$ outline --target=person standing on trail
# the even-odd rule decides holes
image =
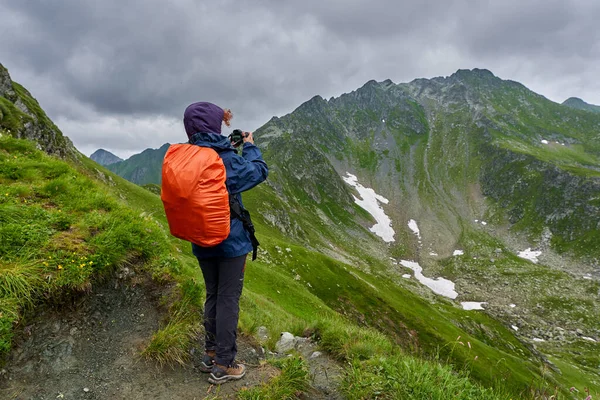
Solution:
[[[250,233],[246,222],[235,213],[232,204],[229,236],[218,245],[211,247],[203,247],[192,243],[193,253],[199,261],[206,287],[206,297],[204,311],[205,343],[205,352],[200,367],[201,371],[210,373],[209,382],[217,384],[244,377],[246,370],[245,366],[236,362],[237,347],[236,343],[239,314],[239,302],[242,291],[247,253],[253,251],[256,257],[256,242],[253,233],[253,226]],[[264,181],[268,175],[268,168],[258,147],[254,145],[252,132],[242,132],[243,143],[235,143],[242,146],[242,155],[237,155],[237,150],[229,139],[221,134],[222,123],[229,127],[232,116],[231,111],[207,102],[198,102],[187,107],[184,114],[184,125],[190,144],[214,149],[222,160],[226,170],[226,185],[230,198],[230,203],[236,202],[245,214],[241,200],[241,193],[250,189]]]

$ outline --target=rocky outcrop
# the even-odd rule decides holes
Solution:
[[[25,88],[11,80],[8,70],[0,64],[0,129],[14,137],[31,140],[37,143],[39,148],[47,153],[64,158],[76,158],[81,155],[75,148],[72,143],[47,116],[38,103]]]

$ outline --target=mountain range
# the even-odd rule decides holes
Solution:
[[[460,70],[450,76],[402,83],[370,81],[355,91],[327,100],[317,95],[287,115],[270,120],[253,135],[271,170],[266,183],[244,194],[244,203],[252,213],[262,245],[258,261],[249,265],[242,304],[241,328],[254,336],[262,325],[276,336],[287,328],[299,334],[307,329],[327,353],[347,363],[346,378],[342,379],[341,390],[349,398],[419,398],[408,395],[418,373],[403,370],[416,356],[429,372],[441,364],[469,369],[468,383],[500,392],[466,395],[462,398],[535,398],[535,393],[549,396],[554,387],[568,399],[570,386],[600,392],[600,263],[600,114],[552,102],[516,82],[503,80],[484,69]],[[182,297],[194,305],[200,278],[192,267],[188,245],[168,236],[158,196],[135,187],[82,156],[57,129],[53,137],[64,145],[48,148],[49,139],[28,132],[14,115],[21,115],[15,100],[0,96],[3,115],[0,125],[9,136],[31,139],[48,152],[68,161],[68,174],[92,175],[99,193],[113,193],[116,200],[104,198],[91,189],[89,200],[104,212],[86,214],[84,222],[53,223],[45,231],[53,244],[68,239],[69,246],[91,246],[108,261],[112,246],[128,246],[132,262],[146,264],[157,281],[171,275]],[[0,205],[17,216],[41,202],[57,203],[71,214],[88,209],[59,196],[71,184],[65,175],[40,177],[40,196],[24,196],[35,205],[13,202]],[[140,183],[160,183],[160,165],[168,144],[107,167]],[[100,220],[120,207],[130,207],[142,226],[135,225],[135,236],[114,230],[120,225]],[[9,192],[25,191],[16,171],[6,167],[2,171]],[[45,203],[36,212],[49,214],[39,221],[55,221],[59,213]],[[20,242],[15,240],[14,252],[5,255],[26,265]],[[33,156],[18,153],[11,163]],[[133,239],[153,234],[147,244]],[[49,172],[67,174],[56,165]],[[427,381],[428,392],[437,384]],[[28,159],[23,165],[38,165]]]

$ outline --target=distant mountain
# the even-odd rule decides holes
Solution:
[[[161,185],[161,180],[162,162],[170,144],[166,143],[158,149],[147,149],[140,153],[132,156],[126,160],[105,166],[110,170],[120,176],[130,181],[139,185],[143,185],[151,183]]]
[[[600,106],[595,105],[587,103],[581,99],[576,97],[571,97],[563,102],[562,104],[569,107],[577,109],[580,109],[593,112],[600,113]]]
[[[90,157],[91,159],[101,165],[106,166],[119,162],[124,160],[110,152],[103,149],[99,149],[93,153]]]

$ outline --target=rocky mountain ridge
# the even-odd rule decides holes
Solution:
[[[89,156],[94,161],[103,166],[107,166],[124,160],[105,149],[99,149]]]
[[[579,98],[575,97],[570,97],[569,99],[565,100],[562,104],[572,108],[584,110],[593,112],[600,113],[600,106],[591,104],[588,103]]]
[[[39,148],[50,154],[54,154],[63,158],[69,157],[74,158],[81,157],[81,153],[74,147],[72,143],[47,116],[38,103],[24,87],[17,83],[12,81],[8,70],[0,63],[0,128],[4,128],[6,132],[15,137],[32,140],[38,144]]]

